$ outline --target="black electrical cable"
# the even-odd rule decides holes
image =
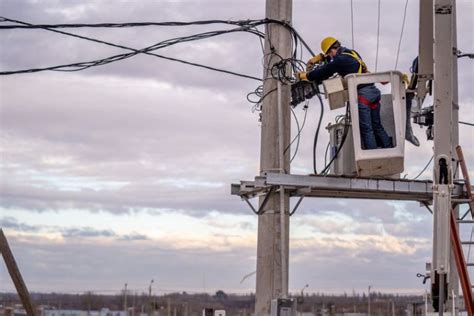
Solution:
[[[321,125],[324,113],[324,105],[321,97],[318,93],[317,96],[320,103],[320,106],[321,110],[319,119],[317,127],[314,138],[313,145],[313,171],[315,175],[318,174],[316,164],[316,155],[317,143],[319,135]]]
[[[263,21],[261,20],[204,20],[200,21],[180,22],[138,22],[116,23],[97,23],[87,24],[83,23],[71,24],[40,24],[32,25],[34,24],[26,25],[0,25],[0,29],[38,29],[47,28],[51,29],[66,28],[119,28],[134,27],[157,26],[185,26],[198,25],[221,24],[238,25],[240,26],[247,25],[253,22]],[[22,23],[17,20],[1,17],[5,23],[5,21],[17,23]]]
[[[209,20],[185,22],[149,22],[115,23],[78,24],[48,24],[32,25],[34,24],[26,25],[0,25],[0,29],[7,29],[24,28],[28,29],[47,28],[51,29],[56,28],[119,28],[132,27],[155,26],[183,26],[198,25],[219,24],[223,24],[255,27],[267,24],[277,24],[287,28],[289,32],[293,35],[296,44],[298,39],[313,56],[315,54],[308,45],[291,25],[284,21],[266,18],[264,19],[248,20]],[[17,20],[0,17],[3,21],[2,22],[9,21],[7,22],[21,23]],[[296,46],[295,44],[295,52],[296,50]]]
[[[152,55],[158,57],[167,59],[205,68],[212,70],[224,72],[235,75],[247,78],[261,81],[261,79],[224,70],[189,62],[175,58],[168,57],[151,53],[148,51],[158,49],[176,44],[182,42],[206,38],[232,32],[241,31],[252,33],[262,37],[264,35],[253,30],[248,30],[247,27],[241,27],[239,28],[222,31],[207,32],[185,37],[164,41],[140,50],[135,49],[83,36],[66,32],[45,28],[46,30],[58,33],[83,39],[111,46],[133,51],[135,54],[125,54],[113,56],[105,59],[90,62],[64,65],[43,68],[39,68],[12,72],[0,72],[4,75],[9,74],[29,72],[36,72],[46,70],[66,70],[61,68],[79,67],[73,70],[81,70],[95,65],[99,65],[131,57],[137,54],[142,53]],[[27,26],[32,24],[15,20],[10,20],[19,23],[27,25]]]
[[[80,71],[92,67],[106,64],[132,57],[138,54],[142,53],[169,60],[204,68],[210,70],[217,71],[250,79],[261,81],[261,79],[254,77],[212,67],[152,53],[150,51],[173,45],[178,43],[201,39],[232,32],[242,31],[252,33],[258,36],[261,40],[265,35],[256,29],[256,26],[264,24],[273,23],[279,24],[287,28],[293,36],[295,44],[295,49],[293,53],[293,61],[296,57],[298,40],[312,53],[310,48],[293,28],[285,22],[270,19],[258,20],[242,20],[234,21],[214,20],[187,22],[165,22],[117,23],[83,24],[60,24],[54,25],[50,24],[36,25],[17,20],[9,19],[2,16],[3,22],[7,21],[22,24],[22,28],[39,28],[107,45],[133,51],[133,54],[123,54],[113,56],[103,59],[86,62],[61,65],[48,67],[27,69],[14,71],[8,71],[0,72],[0,75],[8,75],[22,73],[29,73],[49,70],[58,71]],[[212,24],[215,23],[222,23],[241,26],[239,28],[222,31],[208,32],[161,42],[152,46],[139,50],[108,42],[53,29],[54,28],[77,27],[121,27],[157,25],[162,26],[174,26],[195,25]],[[279,73],[278,77],[287,83],[291,83],[290,76],[283,76]],[[6,26],[3,28],[15,28],[15,26]],[[296,67],[293,63],[292,67],[295,71]]]
[[[278,20],[272,19],[264,19],[264,21],[266,21],[269,23],[274,23],[279,24],[285,27],[292,33],[293,33],[295,38],[298,38],[311,55],[314,56],[315,54],[309,46],[303,39],[295,29],[290,25],[286,22]]]
[[[470,126],[474,126],[474,124],[472,123],[467,122],[459,121],[459,124],[462,124]]]
[[[289,30],[293,37],[294,45],[293,59],[295,59],[299,40],[301,45],[304,45],[312,53],[311,49],[309,47],[299,35],[294,28],[285,22],[271,19],[255,20],[239,20],[235,21],[219,20],[209,20],[189,22],[151,22],[129,23],[110,23],[88,24],[49,24],[35,25],[21,21],[2,17],[4,23],[6,21],[22,24],[21,26],[13,25],[3,26],[3,28],[26,28],[43,29],[67,35],[90,40],[104,44],[131,50],[135,50],[127,47],[85,37],[70,33],[55,30],[54,28],[89,27],[122,27],[145,26],[175,26],[198,25],[221,23],[233,25],[237,25],[247,29],[243,30],[259,36],[260,40],[266,35],[256,28],[256,27],[263,24],[275,23],[283,26]],[[224,33],[233,31],[232,30],[227,31],[220,31]],[[263,43],[261,42],[262,50],[263,48]]]
[[[327,156],[330,146],[330,141],[328,141],[328,144],[327,144],[324,156],[324,163],[326,167],[327,164]]]
[[[254,110],[261,110],[261,106],[263,102],[264,99],[269,95],[277,90],[277,88],[275,88],[269,91],[265,94],[263,96],[263,85],[259,85],[254,91],[247,94],[247,101],[254,104]],[[251,98],[252,95],[254,95],[259,98],[256,101]]]
[[[309,101],[308,101],[303,108],[305,113],[301,127],[300,128],[299,123],[297,118],[294,112],[293,108],[290,108],[294,116],[297,126],[298,133],[295,136],[287,147],[285,148],[284,153],[285,154],[294,142],[297,139],[297,143],[294,154],[290,160],[290,164],[296,156],[299,149],[299,148],[301,133],[304,127],[306,122],[308,109],[308,105]]]
[[[200,67],[237,76],[255,80],[262,81],[260,78],[258,78],[230,71],[186,61],[179,59],[151,53],[150,51],[177,44],[178,43],[206,38],[223,34],[242,31],[252,33],[259,36],[263,36],[262,34],[258,33],[254,30],[250,30],[246,27],[240,27],[235,29],[220,31],[207,32],[185,37],[178,38],[164,41],[159,43],[139,50],[96,39],[75,34],[46,28],[43,29],[54,32],[95,42],[115,47],[133,51],[133,53],[112,56],[104,59],[87,62],[62,65],[42,68],[37,68],[14,71],[8,71],[0,72],[0,75],[8,75],[20,73],[30,73],[48,70],[65,71],[76,71],[85,69],[94,66],[101,65],[131,57],[141,53],[186,64]],[[31,24],[24,22],[15,20],[11,20],[4,18],[4,19],[29,26]],[[76,69],[65,69],[74,67]]]
[[[290,108],[291,112],[295,120],[297,127],[298,132],[294,139],[293,139],[284,151],[284,155],[291,144],[295,141],[293,140],[297,139],[296,147],[295,151],[293,155],[290,159],[290,164],[296,156],[297,153],[299,148],[300,139],[299,135],[301,130],[298,119],[293,108],[291,106]]]
[[[304,63],[300,60],[293,58],[287,58],[285,59],[281,58],[281,60],[273,64],[270,71],[271,75],[274,79],[278,80],[284,84],[293,84],[295,81],[293,74],[304,69]],[[288,69],[292,69],[292,73],[288,73]],[[280,58],[282,56],[276,55]]]
[[[434,158],[434,155],[433,155],[425,166],[419,174],[412,179],[413,180],[417,180],[423,173],[428,167],[430,165]]]
[[[471,59],[474,59],[474,53],[462,53],[457,55],[458,58],[467,57]]]
[[[350,115],[349,104],[347,104],[346,108],[346,112],[344,126],[344,130],[340,145],[338,147],[335,153],[328,164],[325,167],[321,172],[320,174],[325,175],[329,172],[329,169],[332,164],[337,157],[339,153],[342,149],[350,129]]]

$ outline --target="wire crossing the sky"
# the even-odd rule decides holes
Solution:
[[[150,52],[180,43],[193,41],[236,32],[247,32],[255,35],[260,38],[264,38],[264,34],[255,27],[271,23],[280,24],[289,30],[295,40],[295,48],[299,39],[310,53],[313,53],[309,47],[295,30],[285,22],[281,21],[268,19],[256,20],[239,20],[235,21],[219,20],[210,20],[187,22],[148,22],[126,23],[73,24],[47,24],[35,25],[21,21],[0,17],[1,22],[11,22],[21,24],[19,25],[0,25],[0,29],[12,29],[16,28],[37,29],[42,29],[111,46],[132,51],[132,53],[122,54],[112,56],[102,59],[84,62],[59,65],[46,67],[25,69],[10,71],[1,71],[0,75],[8,75],[46,71],[79,71],[96,66],[103,65],[132,57],[138,54],[146,54],[165,59],[224,73],[255,80],[262,81],[261,79],[256,77],[242,74],[236,72],[191,62],[176,58],[156,54]],[[81,27],[104,28],[113,28],[153,26],[178,26],[201,25],[207,25],[210,24],[226,24],[240,27],[233,29],[207,32],[195,34],[190,36],[166,40],[157,44],[140,49],[136,49],[104,41],[67,32],[56,30],[58,28],[76,28]]]

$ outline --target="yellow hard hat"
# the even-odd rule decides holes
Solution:
[[[321,49],[324,54],[328,54],[327,53],[333,44],[337,42],[337,39],[333,37],[325,37],[321,42]]]

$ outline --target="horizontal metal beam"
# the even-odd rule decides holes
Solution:
[[[290,196],[321,197],[343,198],[366,199],[403,200],[411,201],[430,202],[433,196],[432,185],[432,181],[424,181],[400,179],[388,179],[330,176],[301,175],[297,175],[273,173],[266,173],[261,176],[257,176],[254,181],[244,181],[239,184],[232,184],[231,191],[233,195],[252,197],[256,195],[264,193],[270,186],[284,186],[285,190],[289,190]],[[458,197],[463,197],[463,184],[456,184],[453,192],[453,196]]]

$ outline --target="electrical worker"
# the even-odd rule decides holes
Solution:
[[[325,37],[321,43],[321,49],[323,53],[317,55],[311,58],[307,64],[307,72],[299,72],[297,75],[299,80],[305,80],[321,82],[327,79],[336,73],[343,77],[352,73],[368,73],[367,66],[356,51],[343,47],[338,40],[333,37]],[[358,99],[359,123],[361,138],[363,149],[389,148],[393,147],[392,139],[387,133],[381,124],[380,107],[381,91],[372,83],[358,85]],[[329,62],[313,69],[313,66],[322,62],[328,58]]]

